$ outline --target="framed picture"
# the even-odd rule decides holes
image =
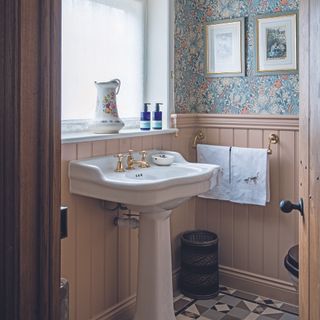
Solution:
[[[298,71],[297,19],[297,12],[282,15],[264,16],[257,16],[256,21],[256,70],[258,74],[270,74],[293,73],[299,72]]]
[[[244,38],[244,18],[238,19],[218,21],[211,24],[206,25],[206,75],[209,77],[224,77],[245,76],[245,71]]]

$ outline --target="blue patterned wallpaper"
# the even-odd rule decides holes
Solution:
[[[231,114],[266,114],[297,115],[299,111],[299,79],[298,74],[269,76],[254,76],[254,23],[256,15],[299,10],[299,0],[176,0],[175,60],[175,81],[176,113],[208,113]],[[206,24],[212,21],[239,17],[246,17],[247,45],[246,51],[247,57],[247,77],[219,78],[205,78],[205,35],[204,30]]]

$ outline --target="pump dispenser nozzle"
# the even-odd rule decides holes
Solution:
[[[148,112],[148,108],[150,104],[151,106],[151,103],[144,103],[144,112]]]
[[[160,112],[160,106],[164,104],[162,103],[156,103],[156,110],[154,111],[159,112]]]

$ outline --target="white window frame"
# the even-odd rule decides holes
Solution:
[[[167,0],[168,33],[166,38],[167,44],[167,56],[166,60],[167,68],[166,67],[167,77],[166,81],[167,83],[167,97],[166,101],[156,101],[157,102],[164,102],[166,110],[163,110],[163,129],[171,129],[171,116],[174,112],[174,33],[175,25],[174,21],[175,15],[175,11],[174,0]],[[62,120],[62,134],[85,132],[89,132],[89,127],[90,119],[81,120],[75,119],[73,120]],[[148,56],[149,52],[148,48],[149,44],[148,38],[150,34],[150,28],[152,27],[149,17],[150,10],[155,9],[152,6],[152,1],[160,1],[158,0],[146,0],[147,4],[146,20],[147,26],[145,29],[147,31],[145,35],[146,39],[145,44],[146,42],[145,65],[145,74],[144,85],[147,87],[149,66],[149,60]],[[132,129],[137,129],[139,132],[139,115],[135,118],[126,118],[122,119],[125,123],[125,127],[122,131],[132,132]],[[146,94],[147,90],[145,90],[145,100],[147,99]],[[156,102],[152,101],[153,105]]]

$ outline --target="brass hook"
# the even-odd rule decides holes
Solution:
[[[199,130],[196,135],[194,139],[192,147],[195,148],[196,148],[198,143],[205,139],[205,136],[202,130]]]
[[[269,137],[269,141],[267,153],[270,155],[272,154],[271,144],[278,144],[280,140],[278,135],[274,134],[270,134]]]

